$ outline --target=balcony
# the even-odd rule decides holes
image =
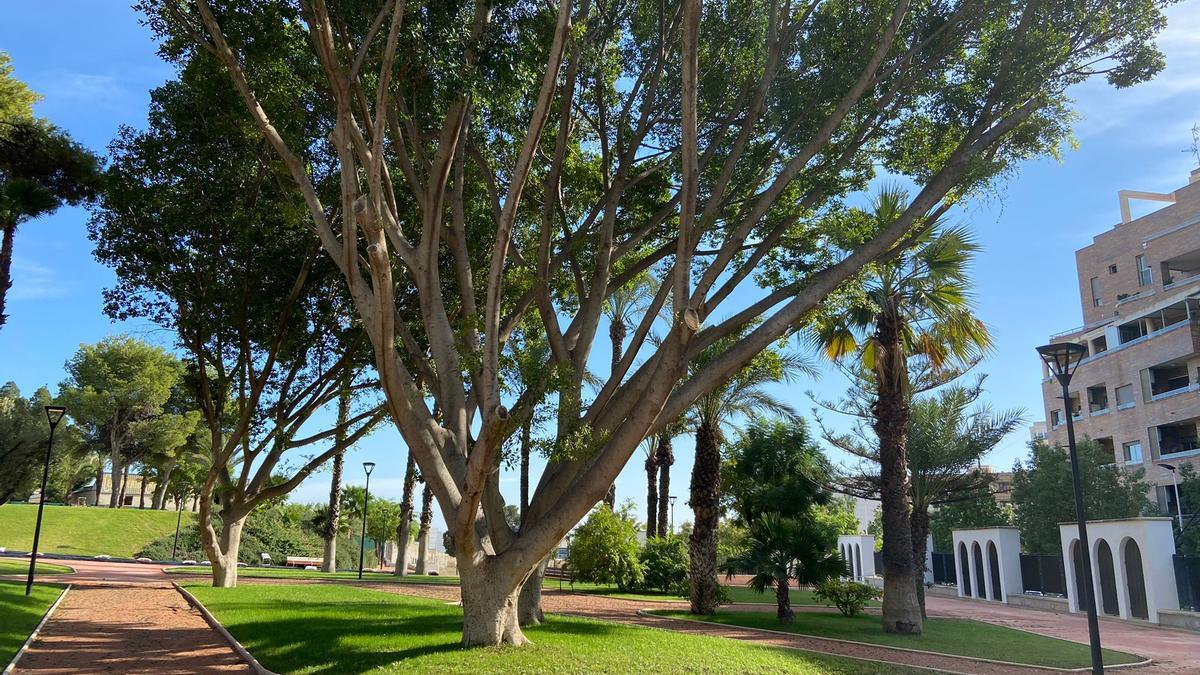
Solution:
[[[1152,402],[1194,390],[1194,386],[1190,379],[1186,363],[1167,363],[1147,369],[1151,398]]]
[[[1176,288],[1200,280],[1200,251],[1193,251],[1167,260],[1160,263],[1160,267],[1164,290]]]
[[[1197,453],[1200,449],[1200,438],[1198,438],[1196,421],[1190,421],[1161,425],[1156,428],[1159,452],[1160,458],[1168,458],[1184,456]]]

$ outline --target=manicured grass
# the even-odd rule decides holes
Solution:
[[[112,509],[88,507],[45,506],[39,551],[87,556],[103,554],[115,557],[130,557],[156,539],[174,533],[177,513],[171,511],[140,510],[135,508]],[[27,551],[31,549],[37,509],[36,505],[11,503],[0,507],[0,547],[16,550]],[[182,525],[187,526],[195,515],[185,512]]]
[[[573,587],[564,580],[562,589],[583,593],[604,595],[610,597],[650,602],[681,601],[686,599],[667,593],[641,591],[635,592],[622,592],[614,586],[609,586],[576,582]],[[727,585],[732,603],[775,605],[774,591],[770,589],[765,593],[760,594],[743,585]],[[808,605],[823,606],[822,602],[818,601],[811,590],[791,588],[789,594],[792,604],[800,606]],[[558,589],[558,581],[546,578],[544,587]],[[868,606],[879,606],[879,602],[871,601]]]
[[[5,575],[26,574],[28,571],[28,561],[17,558],[0,558],[0,575]],[[52,574],[66,574],[72,572],[71,568],[44,562],[38,562],[35,571],[35,575]]]
[[[62,591],[62,587],[57,585],[35,584],[30,597],[24,595],[24,583],[18,582],[0,581],[0,666],[6,666],[35,628],[49,607]]]
[[[716,616],[705,619],[716,623],[774,630],[964,656],[969,656],[1024,664],[1068,668],[1086,667],[1090,665],[1089,645],[1033,634],[987,623],[964,619],[930,618],[925,621],[923,634],[919,636],[903,636],[883,633],[878,616],[864,615],[845,617],[838,613],[797,611],[793,625],[779,625],[773,614],[758,612],[719,612]],[[1112,665],[1142,661],[1140,656],[1104,649],[1105,664]],[[697,619],[685,612],[664,610],[653,612],[658,615]]]
[[[357,571],[341,571],[330,573],[292,568],[268,568],[246,567],[239,570],[238,577],[257,578],[280,578],[357,581]],[[459,578],[455,576],[408,575],[404,577],[396,577],[390,573],[364,572],[363,581],[374,583],[410,583],[452,585],[459,585]],[[211,573],[209,566],[196,565],[165,568],[167,574],[198,574],[207,575]]]
[[[900,668],[834,658],[728,640],[583,619],[551,616],[546,624],[525,631],[533,644],[517,648],[464,649],[460,647],[462,615],[458,607],[434,600],[334,585],[249,585],[227,590],[189,583],[188,588],[267,668],[284,673],[390,673],[407,672],[514,673],[545,672],[703,672],[839,674],[916,673]]]

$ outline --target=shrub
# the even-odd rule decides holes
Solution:
[[[594,510],[588,520],[575,530],[567,561],[574,574],[574,578],[581,581],[603,584],[615,584],[621,591],[635,588],[643,582],[643,570],[638,556],[637,523],[625,507],[615,513],[607,504],[603,504]]]
[[[647,589],[668,592],[675,590],[682,584],[683,588],[687,588],[690,557],[687,543],[682,537],[672,535],[665,537],[656,537],[648,539],[639,556],[644,576],[643,586]]]
[[[831,578],[817,584],[814,596],[825,604],[836,606],[844,616],[852,617],[860,613],[869,601],[881,598],[881,591],[867,584],[835,578]]]

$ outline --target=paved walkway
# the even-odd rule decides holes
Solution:
[[[81,561],[68,561],[77,574],[55,576],[72,584],[72,588],[15,669],[15,673],[62,674],[89,673],[153,673],[157,674],[214,673],[250,673],[250,668],[183,598],[171,585],[159,566]]]

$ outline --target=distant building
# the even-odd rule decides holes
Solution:
[[[143,476],[131,473],[126,476],[121,506],[125,508],[152,508],[154,491],[158,488],[154,480],[146,479],[143,491]],[[94,482],[69,492],[65,500],[66,505],[79,506],[92,506],[109,507],[113,488],[116,484],[111,473],[105,473],[101,492],[98,500]],[[164,497],[164,510],[176,510],[176,501],[169,495]],[[197,511],[197,505],[194,500],[185,499],[184,510]],[[35,490],[29,501],[37,501],[40,492]]]
[[[1193,171],[1188,185],[1168,194],[1120,191],[1121,223],[1095,237],[1092,244],[1076,251],[1076,264],[1084,325],[1052,336],[1051,342],[1076,342],[1088,350],[1073,379],[1067,406],[1061,399],[1061,388],[1043,365],[1042,386],[1049,442],[1066,445],[1066,414],[1074,416],[1077,436],[1095,440],[1114,464],[1129,469],[1143,469],[1163,512],[1174,514],[1178,508],[1172,488],[1172,473],[1158,465],[1200,464],[1200,201],[1200,169]],[[1166,202],[1170,205],[1136,219],[1130,216],[1130,199]]]
[[[1047,426],[1045,421],[1039,421],[1032,424],[1029,429],[1030,441],[1035,443],[1038,442],[1046,441],[1048,437]]]

